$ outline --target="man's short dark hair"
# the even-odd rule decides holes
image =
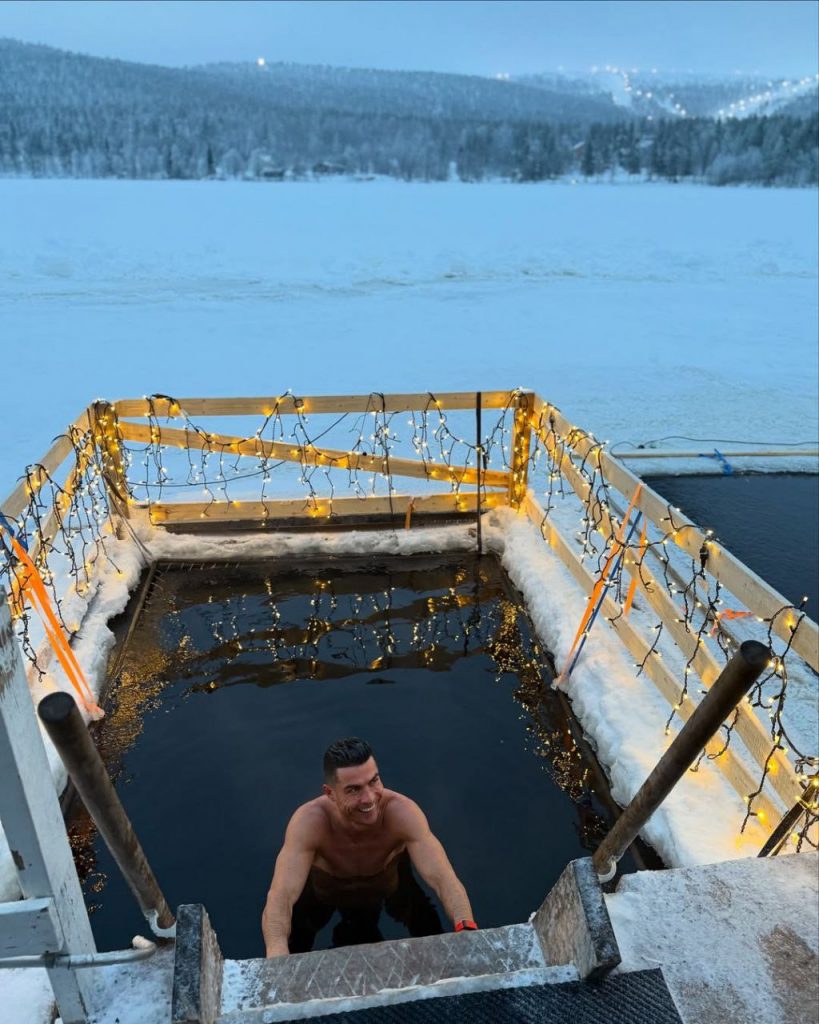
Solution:
[[[324,755],[323,766],[325,783],[329,784],[336,781],[336,773],[339,768],[357,766],[363,764],[373,756],[373,750],[366,741],[357,737],[348,737],[333,742],[327,749]]]

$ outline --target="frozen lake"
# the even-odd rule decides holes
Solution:
[[[671,184],[404,184],[392,181],[289,183],[87,181],[0,179],[0,310],[7,385],[4,397],[0,489],[6,495],[20,473],[90,400],[161,392],[179,396],[427,390],[468,390],[531,386],[601,438],[638,442],[671,434],[768,442],[810,441],[817,436],[817,193],[812,190],[721,189]]]

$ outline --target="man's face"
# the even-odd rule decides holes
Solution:
[[[340,812],[347,820],[360,824],[375,824],[379,819],[379,807],[383,794],[383,786],[375,760],[371,756],[366,762],[358,766],[344,767],[337,769],[335,782],[331,785],[324,785],[323,790],[336,804]]]

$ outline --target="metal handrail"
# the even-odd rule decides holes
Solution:
[[[708,692],[593,855],[593,864],[601,881],[608,881],[614,876],[617,863],[648,820],[700,755],[707,742],[715,735],[728,716],[741,701],[769,663],[772,654],[765,645],[757,641],[750,640],[744,642],[725,667]]]
[[[47,695],[38,705],[38,713],[79,794],[122,873],[154,935],[161,939],[169,939],[175,935],[175,919],[152,871],[142,848],[72,696],[64,691]]]
[[[0,969],[41,968],[61,968],[73,970],[132,963],[147,960],[157,952],[157,944],[140,936],[134,936],[131,949],[86,954],[66,954],[47,952],[39,955],[12,957],[0,959]]]

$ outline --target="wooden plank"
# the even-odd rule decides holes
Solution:
[[[647,556],[660,572],[668,577],[669,581],[682,592],[689,584],[671,563],[664,563],[660,554],[655,547],[649,546],[647,550]],[[741,640],[725,619],[720,619],[719,633],[737,646],[741,645]],[[610,492],[608,502],[611,509],[621,518],[625,513],[625,504],[621,505],[617,498]],[[696,589],[707,598],[710,594],[710,582],[697,575],[696,580]]]
[[[314,505],[306,498],[288,500],[254,501],[158,503],[134,506],[147,509],[152,523],[159,525],[200,522],[204,519],[212,521],[269,520],[299,518],[319,520],[349,516],[394,514],[404,516],[411,501],[414,513],[446,513],[475,511],[478,492],[469,491],[457,494],[427,495],[422,496],[396,495],[391,498],[376,496],[361,498],[320,498]],[[499,492],[490,492],[481,496],[481,507],[487,510],[506,504],[506,494]]]
[[[48,477],[55,472],[74,448],[66,436],[61,436],[52,446],[39,463],[32,464],[33,468],[27,479],[22,480],[0,508],[1,513],[8,518],[18,518],[28,506],[31,495],[36,494],[47,481]]]
[[[687,631],[680,621],[680,613],[662,585],[656,581],[643,563],[642,573],[636,570],[637,559],[632,553],[626,557],[626,569],[637,582],[638,587],[644,598],[658,615],[686,659],[691,659],[691,666],[707,689],[711,687],[723,668],[707,647],[693,632]],[[774,788],[786,804],[792,804],[801,797],[802,789],[795,771],[786,756],[779,749],[772,753],[774,741],[751,707],[744,700],[737,708],[738,713],[735,729],[753,758],[762,770],[769,761],[769,777]]]
[[[0,814],[9,848],[13,851],[19,884],[26,899],[53,899],[63,943],[56,953],[85,954],[95,953],[95,944],[42,739],[37,723],[19,649],[6,602],[0,598],[0,780]],[[63,1021],[84,1021],[90,1017],[96,984],[89,972],[75,972],[54,967],[48,973]]]
[[[471,410],[475,408],[476,392],[429,392],[425,393],[318,396],[297,396],[293,395],[235,398],[122,399],[112,404],[119,417],[145,417],[153,413],[156,417],[252,415],[271,416],[277,411],[281,414],[313,414],[384,411],[388,413],[420,411],[427,409]],[[510,406],[515,392],[511,390],[482,392],[482,409],[502,409]]]
[[[625,570],[635,580],[643,597],[657,614],[687,660],[692,659],[692,667],[706,688],[712,685],[721,672],[721,666],[705,644],[680,621],[681,613],[661,582],[654,577],[645,560],[640,571],[636,553],[630,547],[625,558]],[[772,754],[773,740],[762,723],[746,702],[738,706],[736,730],[761,770],[770,761],[770,772],[772,784],[786,805],[790,806],[800,797],[802,789],[791,763],[780,750]],[[540,438],[584,505],[591,492],[591,486],[572,462],[566,450],[559,454],[546,434]],[[598,510],[602,532],[615,536],[618,528],[605,507],[600,506]],[[671,703],[676,707],[679,701],[679,694]]]
[[[70,505],[72,497],[95,451],[93,443],[90,439],[85,447],[81,449],[78,459],[65,481],[62,494],[58,495],[39,531],[34,536],[28,552],[31,560],[41,568],[40,559],[47,558],[49,544],[53,541],[59,528],[61,519]],[[22,610],[21,599],[21,588],[16,576],[12,573],[9,581],[11,605],[15,616]],[[59,503],[59,509],[55,506]]]
[[[530,519],[540,529],[541,534],[587,595],[591,593],[596,580],[551,520],[545,517],[544,510],[529,493],[523,507]],[[758,787],[758,783],[730,747],[723,751],[723,742],[718,733],[705,747],[706,752],[714,757],[714,761],[744,802]],[[637,663],[643,662],[650,647],[642,633],[620,613],[620,606],[607,594],[604,600],[601,611],[617,634]],[[659,657],[650,656],[645,663],[644,672],[670,704],[675,704],[680,690],[680,683]],[[777,806],[764,790],[753,803],[760,821],[766,828],[777,826],[785,810]],[[687,721],[695,709],[692,701],[685,701],[679,709],[678,713],[682,721]]]
[[[527,492],[529,462],[531,442],[533,401],[535,395],[530,391],[519,391],[514,398],[515,407],[512,438],[511,461],[508,492],[510,505],[515,509],[519,508]]]
[[[77,431],[81,435],[90,429],[87,408],[68,429],[65,434],[59,436],[48,451],[38,462],[33,464],[36,468],[33,472],[29,481],[23,480],[0,506],[0,511],[7,518],[15,519],[21,515],[28,506],[31,494],[36,494],[46,482],[49,476],[53,475],[74,449],[69,436],[72,431]]]
[[[5,903],[0,903],[0,957],[39,955],[47,951],[56,951],[62,948],[63,939],[52,898],[38,898]]]
[[[791,609],[791,603],[717,542],[712,539],[682,513],[676,511],[656,492],[643,483],[636,505],[672,541],[694,559],[698,559],[700,550],[705,543],[708,554],[707,571],[760,619],[773,619],[773,631],[804,659],[815,671],[819,671],[819,626],[805,615],[793,636],[790,629],[798,622],[795,611],[779,614],[783,609]],[[556,408],[535,398],[535,425],[541,414],[553,417],[556,430],[582,459],[587,456],[593,466],[599,466],[606,480],[630,501],[642,481],[624,465],[603,450],[593,436],[579,431],[568,422]]]
[[[92,404],[92,412],[94,427],[94,439],[101,456],[103,482],[109,506],[109,516],[113,513],[129,519],[129,496],[128,483],[121,448],[117,416],[109,402],[97,401]]]
[[[477,484],[477,469],[463,466],[450,466],[395,457],[369,456],[361,453],[266,441],[257,437],[249,438],[155,426],[120,421],[119,427],[122,440],[136,443],[157,444],[190,449],[223,451],[227,453],[322,466],[344,470],[359,470],[385,475],[404,476],[442,481],[457,485],[464,483]],[[508,487],[509,474],[498,471],[482,472],[482,483],[489,487]]]

